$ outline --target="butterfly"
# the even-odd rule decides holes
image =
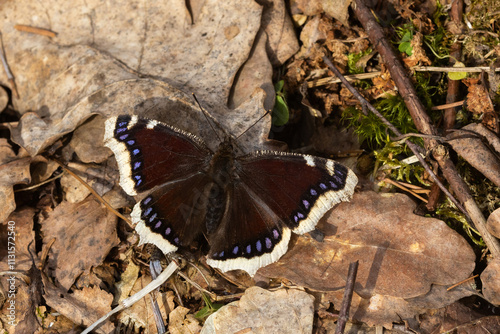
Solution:
[[[244,155],[235,154],[235,140],[228,135],[214,152],[197,136],[158,121],[127,115],[122,115],[106,119],[104,142],[114,153],[120,171],[120,185],[129,196],[141,195],[141,199],[132,209],[131,218],[140,237],[140,244],[153,243],[165,253],[175,252],[180,246],[189,246],[203,234],[207,240],[209,247],[206,263],[224,272],[237,269],[246,270],[252,277],[258,269],[276,261],[287,252],[291,233],[302,234],[312,231],[322,216],[339,202],[350,200],[357,182],[357,177],[350,169],[332,160],[306,155],[272,151],[258,151]]]

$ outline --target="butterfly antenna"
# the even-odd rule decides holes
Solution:
[[[222,140],[219,135],[217,131],[215,129],[207,114],[207,113],[203,108],[197,98],[195,94],[193,92],[192,94],[194,99],[198,105],[200,109],[203,113],[206,119],[213,131],[216,135],[220,142],[222,142]]]
[[[246,133],[258,123],[266,116],[269,114],[270,114],[271,110],[267,110],[265,114],[263,115],[255,122],[248,128],[235,138],[237,139],[241,137]]]

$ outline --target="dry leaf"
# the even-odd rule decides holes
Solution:
[[[276,67],[283,65],[286,60],[292,56],[298,51],[299,47],[294,26],[288,14],[288,11],[285,2],[280,0],[273,0],[265,3],[261,24],[261,31],[265,31],[268,43],[267,50],[271,63]]]
[[[463,127],[463,131],[451,132],[447,137],[448,141],[452,147],[457,153],[496,185],[500,188],[500,161],[498,158],[498,152],[500,152],[500,139],[483,125],[474,123]],[[483,139],[490,145],[488,146]]]
[[[33,266],[33,261],[28,251],[28,245],[34,241],[35,237],[33,217],[35,213],[35,208],[25,207],[11,214],[7,219],[0,224],[0,244],[5,246],[0,251],[0,271],[17,271],[25,274]],[[15,256],[14,267],[9,266],[8,255],[10,254]],[[8,251],[8,247],[14,247],[14,253]],[[14,235],[10,233],[14,231]]]
[[[168,330],[171,334],[188,334],[199,333],[201,329],[198,320],[196,320],[193,314],[187,314],[191,311],[189,309],[181,306],[177,306],[169,315],[169,319]]]
[[[102,196],[107,193],[113,188],[114,184],[106,180],[109,178],[118,177],[115,169],[105,166],[74,163],[68,163],[67,167],[78,176],[100,196]],[[61,179],[61,186],[65,194],[65,200],[71,203],[77,203],[83,201],[90,194],[90,190],[79,180],[72,175],[65,173]]]
[[[495,237],[500,238],[500,208],[497,209],[491,213],[487,220],[487,228],[489,232],[495,236]]]
[[[66,290],[70,289],[76,279],[82,272],[87,271],[93,266],[97,266],[101,264],[111,248],[117,245],[119,241],[116,232],[116,216],[94,199],[90,197],[86,201],[76,204],[63,202],[50,213],[48,218],[40,222],[43,235],[44,247],[54,238],[56,239],[49,252],[48,267],[55,269],[54,274],[57,280]]]
[[[444,285],[452,284],[467,278],[475,267],[475,255],[468,243],[457,233],[440,220],[413,215],[415,204],[407,196],[399,194],[387,194],[379,195],[373,192],[356,193],[350,203],[341,204],[324,217],[318,228],[325,234],[324,242],[318,242],[309,237],[298,238],[296,244],[276,263],[261,269],[258,273],[270,277],[284,277],[300,285],[323,291],[335,290],[344,285],[349,263],[358,260],[360,261],[357,279],[358,285],[355,291],[365,297],[377,294],[408,298],[419,296],[428,292],[433,283]]]
[[[485,270],[481,274],[481,280],[483,284],[483,288],[482,291],[485,299],[491,303],[496,305],[500,305],[500,260],[494,259],[488,263],[488,265]]]
[[[61,314],[73,321],[73,323],[87,327],[111,310],[111,304],[113,299],[112,295],[102,290],[98,287],[86,287],[81,290],[75,290],[71,293],[68,293],[65,288],[60,288],[53,285],[45,275],[42,275],[44,287],[44,298],[49,306]],[[106,334],[111,333],[115,327],[110,321],[106,321],[99,328],[95,329],[95,333]]]
[[[308,16],[313,16],[319,14],[323,12],[339,21],[344,25],[348,26],[348,10],[351,0],[296,0],[292,2],[292,13],[294,14],[301,13]]]
[[[256,334],[260,333],[264,334],[271,333],[311,333],[313,328],[314,310],[313,304],[315,299],[310,295],[303,291],[291,289],[281,289],[274,292],[268,291],[258,287],[252,287],[247,289],[240,300],[224,306],[207,319],[201,333],[203,334],[218,333],[235,333],[249,329]]]
[[[110,157],[110,150],[103,146],[99,138],[103,138],[104,134],[104,128],[102,127],[103,119],[101,116],[97,116],[76,129],[73,134],[70,143],[70,147],[74,150],[77,155],[79,160],[85,163],[101,163]]]
[[[422,48],[423,36],[420,32],[416,32],[412,39],[410,43],[412,48],[412,56],[405,56],[403,60],[406,65],[410,68],[416,65],[429,65],[432,63],[426,55],[425,50]]]
[[[14,195],[13,186],[17,184],[26,184],[30,182],[30,170],[29,170],[31,159],[16,156],[11,146],[6,139],[0,137],[0,222],[4,222],[11,213],[15,210],[16,206],[14,199]]]

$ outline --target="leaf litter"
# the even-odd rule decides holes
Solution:
[[[55,317],[49,312],[39,313],[37,321],[27,315],[18,327],[6,327],[10,332],[35,331],[46,326],[44,320],[51,319],[62,332],[74,326],[87,326],[109,310],[117,293],[115,272],[109,265],[123,269],[133,261],[148,259],[148,254],[133,246],[136,240],[128,225],[120,223],[67,176],[63,177],[59,191],[47,187],[39,206],[34,199],[14,197],[13,186],[30,182],[30,164],[54,171],[53,165],[38,155],[54,147],[62,147],[62,157],[83,175],[116,208],[130,207],[133,202],[116,186],[118,179],[111,152],[103,148],[100,140],[104,118],[119,113],[133,113],[161,120],[205,138],[210,146],[218,143],[189,94],[195,91],[203,105],[224,127],[237,135],[246,129],[274,103],[273,68],[286,63],[285,86],[290,96],[308,74],[325,72],[321,60],[323,43],[344,70],[348,65],[348,53],[365,51],[369,44],[363,31],[348,25],[348,1],[338,5],[344,9],[337,14],[320,2],[295,2],[291,9],[291,17],[311,16],[301,34],[302,48],[292,60],[286,61],[299,50],[291,19],[283,2],[274,0],[274,6],[264,8],[249,0],[243,5],[232,2],[193,2],[189,11],[184,3],[152,4],[139,1],[115,1],[106,8],[93,1],[71,5],[59,1],[50,5],[22,1],[0,5],[0,10],[7,18],[0,27],[9,64],[16,77],[20,98],[12,101],[20,122],[8,124],[12,142],[2,138],[1,174],[4,221],[14,220],[27,239],[19,239],[16,271],[28,271],[32,265],[26,251],[29,243],[39,233],[43,241],[36,246],[37,256],[47,256],[42,268],[45,305],[27,305],[29,283],[18,282],[19,314],[47,306],[61,315]],[[258,282],[267,286],[279,278],[281,282],[306,288],[309,293],[293,289],[283,289],[272,292],[255,287],[247,289],[240,301],[228,305],[210,317],[202,331],[240,324],[240,330],[251,327],[273,328],[278,323],[294,331],[311,332],[314,311],[329,314],[330,307],[340,305],[349,261],[360,259],[360,269],[350,314],[351,318],[373,326],[393,327],[393,323],[427,313],[427,309],[449,307],[462,297],[478,294],[470,284],[447,292],[446,288],[470,276],[475,266],[475,255],[464,239],[438,219],[413,215],[415,205],[404,195],[384,195],[362,190],[351,203],[344,203],[325,216],[319,227],[326,236],[322,243],[304,235],[295,239],[288,253],[278,262],[260,270],[254,280],[236,273],[204,280],[213,273],[202,266],[198,270],[186,270],[193,282],[218,293],[237,293]],[[200,331],[200,323],[192,316],[200,306],[199,292],[183,280],[180,297],[193,298],[188,307],[182,307],[170,288],[164,293],[169,307],[162,306],[164,320],[169,313],[169,331],[179,333]],[[328,90],[313,90],[310,100],[317,109],[327,111],[322,117],[334,115],[337,106],[353,104],[349,94],[339,93],[339,85],[333,83]],[[123,322],[132,321],[135,329],[154,330],[149,301],[145,300],[121,315]],[[271,126],[267,118],[252,128],[244,150],[274,146],[267,138]],[[484,296],[492,303],[499,304],[495,261],[482,274]],[[44,27],[58,34],[51,39],[18,31],[13,28],[16,23]],[[363,92],[375,97],[394,87],[391,79],[381,75],[374,80],[375,87]],[[417,64],[429,63],[422,42],[415,38],[412,42]],[[126,282],[133,287],[131,293],[151,279],[141,270]],[[278,305],[284,305],[303,312],[296,323],[290,321],[291,311]],[[469,101],[485,93],[472,84],[469,89]],[[371,55],[362,66],[369,72],[379,58]],[[108,321],[98,332],[110,332],[116,325]],[[293,125],[301,113],[292,107],[290,120]],[[331,21],[322,12],[331,13],[338,21]],[[6,325],[5,307],[3,303],[1,320]],[[26,211],[21,205],[35,206],[37,210]],[[468,162],[481,159],[476,151]],[[248,312],[257,312],[260,317],[248,317]],[[9,81],[2,72],[0,78],[4,84]]]

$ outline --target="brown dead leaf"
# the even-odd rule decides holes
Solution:
[[[387,194],[379,195],[373,192],[356,193],[351,203],[343,203],[326,215],[319,227],[325,234],[324,242],[320,243],[309,237],[299,237],[295,244],[278,262],[259,270],[260,274],[269,277],[283,277],[303,286],[322,291],[332,291],[344,286],[349,263],[359,259],[359,267],[355,292],[365,298],[376,294],[407,298],[416,297],[427,293],[433,284],[450,285],[469,277],[475,265],[475,255],[466,241],[442,221],[413,215],[415,204],[407,196],[399,194]]]
[[[259,32],[254,43],[254,47],[250,53],[248,60],[241,69],[239,79],[234,86],[234,92],[229,98],[229,107],[233,108],[242,104],[255,92],[255,83],[260,83],[259,87],[265,91],[266,99],[264,102],[264,110],[269,110],[273,108],[275,99],[275,94],[274,87],[272,84],[272,79],[273,69],[270,61],[267,61],[266,52],[266,46],[268,43],[268,38],[266,34],[260,33]]]
[[[479,78],[469,78],[462,81],[468,86],[468,93],[466,99],[467,103],[466,105],[468,110],[477,116],[482,116],[482,122],[487,128],[496,133],[500,132],[499,131],[498,124],[498,117],[495,112],[493,104],[486,88]]]
[[[4,303],[2,300],[2,306],[0,310],[0,320],[4,324],[6,331],[3,333],[16,334],[33,333],[40,329],[41,327],[36,317],[35,308],[39,305],[33,305],[30,286],[29,286],[18,277],[15,281],[15,297],[6,299]],[[2,276],[0,282],[0,288],[5,292],[5,296],[2,292],[2,299],[6,297],[13,292],[8,288],[10,287],[7,280],[12,276]],[[12,312],[12,306],[11,301],[15,301],[13,312]],[[14,324],[12,327],[12,321]],[[13,318],[8,316],[13,316]]]
[[[0,319],[6,326],[9,333],[34,333],[40,326],[36,318],[36,307],[40,306],[41,300],[41,292],[37,290],[39,287],[36,274],[33,274],[34,268],[33,260],[28,251],[29,244],[33,242],[35,238],[33,217],[35,213],[35,208],[24,207],[11,214],[6,221],[0,224],[0,244],[5,246],[0,251],[0,271],[5,273],[0,281],[0,288],[5,298],[1,301]],[[15,289],[11,289],[10,285],[12,277],[15,277],[14,282]],[[17,271],[21,275],[13,275],[8,273]],[[8,326],[13,320],[16,326]],[[14,318],[8,317],[12,315],[12,306],[14,306],[13,312]],[[14,305],[10,304],[12,300],[16,303]],[[14,296],[8,297],[15,291]],[[31,250],[34,250],[33,244]]]
[[[485,88],[480,82],[480,78],[472,78],[463,80],[464,84],[468,87],[467,102],[467,109],[472,113],[480,115],[487,112],[491,112],[491,106],[488,101],[489,97],[488,93]]]
[[[446,286],[436,285],[432,285],[430,291],[425,295],[414,298],[410,298],[406,299],[389,295],[373,295],[368,298],[364,298],[356,293],[354,293],[349,313],[351,321],[365,323],[374,326],[383,326],[388,329],[392,328],[394,323],[398,323],[404,320],[409,321],[413,321],[417,315],[425,313],[430,309],[437,309],[442,308],[460,299],[477,293],[471,285],[460,286],[452,290],[448,291]],[[341,304],[343,297],[344,290],[343,287],[338,291],[323,293],[321,297],[319,312],[324,312],[332,304],[336,306]]]
[[[169,319],[168,330],[171,334],[186,334],[199,333],[201,329],[199,322],[195,318],[193,314],[187,314],[191,311],[189,309],[181,306],[177,306],[169,315]]]
[[[73,321],[75,325],[88,327],[98,319],[110,311],[113,297],[110,293],[102,290],[98,287],[86,287],[81,290],[75,290],[71,293],[68,293],[66,288],[62,287],[57,287],[44,275],[42,275],[44,287],[44,297],[48,305],[61,314]],[[94,332],[105,334],[113,332],[115,326],[111,322],[107,321],[98,328]]]
[[[382,63],[381,68],[381,74],[378,76],[373,78],[372,81],[374,86],[370,89],[370,95],[376,97],[381,97],[387,94],[396,95],[396,86],[390,75],[390,73],[386,67]]]
[[[120,275],[120,279],[115,285],[117,292],[115,295],[115,299],[113,303],[117,304],[130,296],[130,292],[131,292],[135,285],[139,275],[140,267],[132,261],[128,262],[126,270]]]
[[[420,317],[420,327],[423,333],[456,333],[479,334],[483,334],[496,333],[500,327],[500,317],[496,316],[484,316],[459,302],[457,302],[442,309],[430,311]]]
[[[0,222],[4,222],[11,213],[15,210],[16,206],[14,199],[14,195],[13,186],[17,184],[28,184],[30,181],[30,172],[29,170],[31,158],[27,157],[16,156],[11,146],[6,139],[0,137]]]
[[[299,46],[294,27],[292,22],[288,14],[288,11],[284,1],[278,0],[272,0],[265,4],[262,16],[261,27],[261,31],[263,30],[267,36],[268,43],[267,50],[271,63],[276,67],[283,65],[285,61],[298,51]]]
[[[92,164],[68,163],[67,167],[78,176],[100,196],[102,196],[107,193],[113,188],[114,184],[107,181],[108,178],[118,177],[116,169],[106,166],[105,167]],[[61,178],[61,186],[65,194],[65,200],[71,203],[77,203],[83,201],[90,194],[90,190],[79,180],[72,175],[66,173]]]
[[[48,267],[54,269],[54,275],[59,283],[68,291],[71,287],[75,280],[82,272],[87,271],[93,266],[101,264],[111,248],[117,245],[119,241],[116,232],[116,216],[90,196],[88,199],[77,204],[63,202],[50,213],[48,218],[41,221],[41,230],[43,234],[44,249],[52,238],[56,239],[49,252]]]
[[[11,214],[7,219],[0,224],[0,244],[6,246],[0,249],[0,271],[18,271],[25,274],[33,265],[32,259],[28,251],[28,245],[34,241],[35,236],[33,219],[35,212],[35,208],[24,207]],[[10,254],[15,256],[15,263],[13,267],[9,266],[8,255]],[[14,247],[14,252],[8,252],[7,246]]]
[[[9,96],[7,92],[4,87],[0,87],[0,112],[4,111],[8,104],[9,100]]]
[[[450,133],[447,137],[448,141],[452,147],[457,153],[496,185],[500,187],[500,162],[498,158],[498,152],[500,152],[500,139],[494,133],[487,129],[484,125],[472,123],[462,128],[465,131],[455,131]]]
[[[495,237],[500,238],[500,208],[498,209],[497,209],[491,213],[487,220],[487,228],[489,232],[495,236]]]
[[[101,163],[108,159],[110,155],[110,150],[101,145],[101,141],[96,139],[104,137],[104,131],[102,124],[104,120],[101,116],[96,116],[76,129],[73,134],[70,142],[70,146],[76,153],[80,161],[87,163]]]
[[[260,333],[264,334],[271,333],[311,333],[313,328],[314,310],[313,304],[315,299],[310,295],[303,291],[291,289],[281,289],[274,292],[268,291],[256,286],[247,289],[240,300],[224,306],[206,320],[205,324],[202,330],[202,334],[219,333],[235,333],[250,328],[252,333]]]
[[[496,305],[500,305],[500,260],[494,259],[488,263],[488,265],[481,275],[481,280],[483,284],[483,289],[482,291],[485,299],[491,303]]]
[[[314,16],[323,12],[339,21],[344,25],[348,26],[348,10],[351,0],[296,0],[291,3],[292,10],[292,14],[296,14],[300,13],[309,16]]]

